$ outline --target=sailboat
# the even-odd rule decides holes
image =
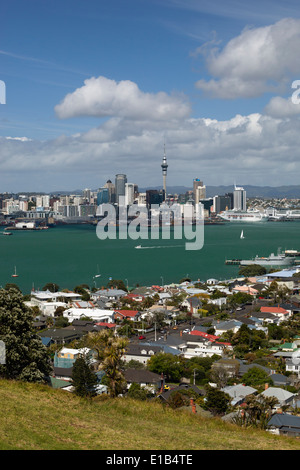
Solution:
[[[242,229],[240,236],[241,239],[244,239],[244,237],[245,239],[244,234]]]
[[[12,277],[18,277],[18,274],[16,272],[16,266],[15,269],[14,274],[12,274]]]

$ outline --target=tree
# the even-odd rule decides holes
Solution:
[[[0,339],[5,346],[5,364],[0,365],[0,377],[11,379],[33,382],[46,382],[48,376],[51,370],[48,353],[46,348],[42,343],[41,338],[34,333],[33,324],[33,316],[31,310],[25,306],[21,293],[14,289],[5,290],[1,289],[0,294]]]
[[[108,288],[116,288],[124,291],[127,292],[127,289],[125,285],[123,280],[115,280],[113,279],[109,281],[107,285]]]
[[[145,400],[148,398],[148,394],[147,390],[136,383],[132,383],[129,388],[128,393],[128,397],[135,399],[144,401]]]
[[[260,396],[256,397],[250,394],[245,400],[242,414],[236,416],[233,420],[234,423],[242,426],[249,427],[256,427],[262,429],[266,429],[270,418],[272,414],[272,409],[278,402],[275,397],[266,397]]]
[[[109,393],[112,398],[116,397],[126,389],[126,382],[123,374],[122,363],[123,355],[125,354],[128,343],[128,339],[122,338],[118,338],[111,330],[102,330],[101,332],[89,333],[87,340],[89,346],[96,351],[100,364],[100,369],[104,371],[106,378],[105,380],[107,384]]]
[[[216,415],[220,415],[225,414],[229,406],[231,400],[228,394],[227,394],[222,391],[212,387],[208,387],[206,397],[205,406],[212,414]]]
[[[83,301],[89,301],[90,299],[90,295],[87,291],[86,288],[83,287],[83,285],[79,285],[81,286],[77,286],[74,288],[74,292],[80,294]]]
[[[248,386],[251,386],[255,388],[263,385],[267,383],[272,385],[272,380],[267,372],[259,367],[253,366],[242,376],[242,383]]]
[[[47,290],[54,293],[54,292],[58,292],[59,290],[59,286],[57,284],[53,283],[47,283],[42,289],[43,291],[47,291]]]
[[[163,373],[168,381],[179,382],[181,378],[184,374],[184,363],[181,359],[174,355],[169,353],[157,353],[150,358],[147,365],[147,369],[158,374],[162,374]]]
[[[260,265],[252,264],[254,265],[245,266],[241,266],[239,270],[238,275],[246,277],[253,277],[263,275],[267,273],[267,271],[265,267]]]
[[[72,369],[72,384],[74,388],[75,394],[81,397],[91,397],[96,394],[95,390],[95,386],[97,382],[97,378],[94,372],[90,368],[85,358],[83,357],[78,357],[75,362]]]

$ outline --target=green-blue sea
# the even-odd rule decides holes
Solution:
[[[112,239],[100,240],[96,234],[96,227],[91,225],[68,225],[52,227],[47,230],[37,231],[14,231],[12,236],[4,236],[0,229],[0,250],[1,254],[0,285],[4,287],[7,283],[16,283],[25,295],[33,289],[42,289],[46,283],[57,283],[60,289],[72,289],[79,284],[86,284],[100,288],[107,285],[110,278],[121,279],[130,287],[145,285],[176,283],[187,276],[195,280],[205,281],[210,278],[216,278],[222,280],[233,278],[238,274],[238,266],[225,265],[225,260],[235,258],[251,258],[256,255],[267,256],[272,252],[277,253],[278,249],[300,249],[300,222],[229,223],[222,225],[204,226],[204,244],[202,249],[189,251],[185,249],[186,240],[163,239],[153,240]],[[141,249],[134,249],[139,244],[149,248]],[[16,267],[18,277],[11,277]],[[239,239],[243,229],[245,238]]]

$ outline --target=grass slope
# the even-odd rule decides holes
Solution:
[[[164,408],[160,403],[141,402],[127,399],[109,399],[90,402],[82,400],[66,391],[56,390],[43,386],[17,382],[0,380],[0,450],[191,450],[293,450],[300,449],[300,439],[274,436],[266,432],[252,429],[242,429],[237,426],[215,419],[202,418],[189,412]]]

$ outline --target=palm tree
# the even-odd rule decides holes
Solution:
[[[89,346],[97,352],[98,359],[100,362],[99,369],[104,371],[107,380],[107,384],[110,396],[114,398],[123,390],[126,384],[122,370],[122,359],[124,354],[125,354],[129,339],[115,336],[113,332],[109,330],[104,330],[96,333],[89,333],[87,341]]]

